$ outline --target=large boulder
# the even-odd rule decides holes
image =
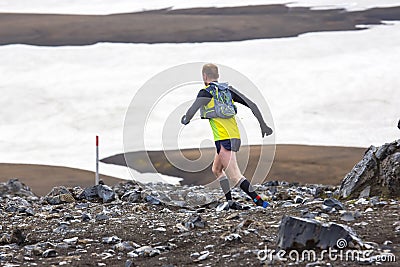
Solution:
[[[363,197],[370,195],[373,196],[396,197],[400,197],[400,138],[399,140],[385,144],[379,147],[371,146],[365,153],[363,158],[342,181],[340,189],[340,197],[345,198],[355,198],[359,197],[361,192]]]
[[[337,248],[342,249],[346,247],[350,248],[353,247],[362,247],[362,242],[351,228],[345,225],[334,223],[322,223],[316,220],[288,216],[284,216],[280,224],[277,242],[278,247],[285,250],[292,249],[300,250],[309,249],[318,249]]]

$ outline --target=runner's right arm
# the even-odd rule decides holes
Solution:
[[[187,125],[193,117],[197,111],[201,107],[208,104],[209,101],[211,100],[212,96],[210,93],[205,90],[201,89],[203,90],[200,90],[196,98],[196,99],[192,105],[188,110],[184,116],[182,117],[181,122],[182,124]]]
[[[229,89],[231,92],[233,101],[242,104],[247,107],[251,109],[252,112],[257,119],[260,125],[262,136],[262,137],[272,135],[273,131],[265,122],[261,113],[257,105],[248,98],[243,94],[241,93],[236,89],[231,86],[230,85]]]

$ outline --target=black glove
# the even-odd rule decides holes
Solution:
[[[261,129],[262,137],[271,135],[273,132],[273,130],[264,123],[263,123],[260,125]]]
[[[189,122],[186,118],[186,115],[183,115],[182,119],[181,117],[181,122],[182,124],[187,125],[190,121]]]

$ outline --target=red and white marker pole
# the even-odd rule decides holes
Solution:
[[[98,185],[99,183],[99,136],[96,135],[96,168],[95,181],[95,185]]]

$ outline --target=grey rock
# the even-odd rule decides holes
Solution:
[[[143,190],[143,184],[142,186],[139,182],[133,181],[129,181],[125,182],[121,182],[113,186],[113,190],[120,198],[129,192],[133,192],[132,191],[139,193]]]
[[[286,201],[282,203],[281,207],[291,207],[295,205],[290,201]]]
[[[269,181],[264,183],[261,185],[268,186],[278,186],[279,184],[279,182],[277,181]]]
[[[324,205],[333,209],[333,208],[337,210],[341,210],[345,209],[344,205],[338,200],[333,198],[329,198],[324,200],[323,205]]]
[[[95,217],[96,221],[101,221],[108,220],[109,218],[109,216],[103,213],[99,213],[101,214],[97,214]]]
[[[302,214],[302,218],[311,219],[316,219],[314,218],[319,215],[318,214],[317,212],[304,212],[306,213]]]
[[[82,221],[87,222],[85,221],[90,221],[92,217],[91,216],[90,214],[86,213],[82,213],[81,217]]]
[[[120,242],[116,244],[115,244],[113,248],[117,251],[125,252],[129,252],[135,249],[134,246],[133,242],[127,241],[123,241],[125,242]]]
[[[343,198],[355,198],[359,196],[361,192],[369,186],[371,195],[381,195],[389,197],[400,197],[400,139],[391,143],[384,144],[379,148],[372,146],[367,150],[362,159],[342,181],[339,194]]]
[[[133,263],[133,261],[131,260],[127,260],[125,263],[125,267],[130,267],[134,266]]]
[[[342,214],[340,218],[341,218],[341,220],[348,222],[356,220],[355,219],[355,215],[354,217],[353,213],[349,212],[346,212]]]
[[[161,251],[150,246],[144,246],[135,250],[135,253],[140,256],[149,257],[153,257],[161,254]]]
[[[57,186],[59,187],[54,187],[44,198],[47,202],[48,203],[52,205],[58,205],[64,203],[70,203],[75,202],[75,199],[72,194],[66,187],[62,186]]]
[[[112,202],[115,198],[115,193],[109,186],[101,184],[98,185],[89,187],[88,187],[80,194],[78,198],[81,199],[85,199],[90,201],[97,200],[102,200],[103,203]]]
[[[44,258],[55,257],[57,256],[57,254],[56,250],[52,249],[49,249],[45,250],[42,254],[42,255]]]
[[[103,203],[106,203],[111,201],[115,199],[115,193],[109,186],[105,185],[97,185],[97,193],[99,197],[103,200]]]
[[[154,197],[150,195],[149,195],[147,196],[146,196],[145,200],[151,204],[154,205],[160,205],[161,203],[161,201],[155,197]]]
[[[122,241],[121,240],[119,237],[115,236],[110,236],[112,237],[103,237],[102,239],[102,243],[107,244],[116,244]]]
[[[60,226],[53,230],[53,232],[58,233],[64,233],[68,231],[68,225],[64,224],[61,224]]]
[[[185,224],[185,227],[189,229],[197,227],[198,228],[203,228],[207,226],[206,222],[202,220],[201,216],[199,215],[193,214]]]
[[[216,207],[216,211],[219,212],[225,210],[229,210],[229,204],[228,202],[224,202],[220,204]]]
[[[373,197],[371,197],[369,201],[371,205],[372,204],[374,207],[379,201],[379,197],[375,196]]]
[[[136,203],[140,201],[141,199],[141,192],[134,190],[133,190],[126,192],[121,198],[121,200],[132,203]]]
[[[132,252],[127,253],[127,256],[132,258],[136,258],[139,257],[139,254],[134,251],[130,251]]]
[[[368,198],[370,194],[371,186],[366,186],[360,193],[359,198]]]
[[[28,215],[33,216],[36,214],[34,210],[32,208],[28,208],[24,210],[24,213]]]
[[[207,259],[210,254],[210,253],[209,251],[205,251],[203,252],[202,252],[200,256],[198,258],[194,259],[194,262],[199,262]]]
[[[89,203],[78,203],[74,206],[78,209],[84,209],[89,208]]]
[[[7,212],[13,213],[18,211],[18,207],[14,205],[10,204],[8,204],[5,209],[6,213]]]
[[[335,247],[338,240],[343,239],[347,241],[347,243],[352,243],[352,245],[361,245],[362,243],[353,230],[348,226],[335,223],[322,223],[316,220],[300,218],[289,216],[284,216],[280,224],[277,242],[278,247],[282,249],[314,249],[312,248],[326,249],[329,247]]]
[[[196,213],[204,213],[206,210],[206,208],[198,208],[196,211]]]
[[[295,204],[299,204],[303,203],[304,199],[301,197],[297,195],[297,197],[296,195],[293,201]]]
[[[239,240],[241,239],[241,236],[240,235],[235,233],[232,233],[224,237],[225,242],[226,241],[230,241]]]
[[[0,196],[7,195],[19,196],[24,197],[28,197],[37,198],[30,188],[21,182],[16,178],[11,179],[5,183],[0,183]]]
[[[72,237],[74,238],[65,239],[62,241],[69,245],[76,245],[78,241],[78,237]]]
[[[9,199],[6,200],[7,205],[5,209],[6,212],[13,212],[26,213],[26,210],[31,207],[31,204],[26,200],[18,196],[16,196]],[[29,214],[29,211],[28,212]]]
[[[385,240],[387,241],[384,241],[383,245],[387,246],[388,245],[393,244],[393,242],[389,240]]]

